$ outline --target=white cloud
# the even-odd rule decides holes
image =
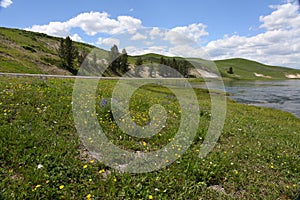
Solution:
[[[165,34],[157,27],[153,27],[149,33],[151,39],[153,40],[157,37],[161,37]]]
[[[273,10],[269,15],[258,17],[261,24],[259,28],[263,33],[252,36],[244,36],[236,34],[230,36],[226,35],[222,38],[210,42],[201,49],[199,44],[203,37],[210,35],[206,30],[207,26],[201,23],[196,23],[185,26],[175,27],[171,30],[167,30],[157,27],[147,28],[142,26],[141,20],[130,16],[120,16],[114,19],[104,12],[96,12],[82,13],[71,19],[63,22],[51,22],[46,25],[34,25],[29,30],[46,33],[52,35],[64,37],[70,34],[72,28],[80,28],[86,35],[93,36],[99,34],[104,35],[108,35],[109,38],[99,38],[97,42],[98,45],[112,46],[113,44],[120,45],[121,40],[128,53],[134,55],[146,53],[154,53],[190,57],[206,57],[204,51],[208,53],[212,59],[225,59],[235,57],[239,57],[256,60],[267,64],[297,67],[300,68],[300,15],[298,11],[298,4],[288,2],[281,5],[271,6]],[[77,34],[73,35],[74,40],[82,41],[81,37]]]
[[[12,0],[1,0],[0,3],[0,7],[7,8],[8,7],[13,3]]]
[[[259,18],[262,23],[261,28],[265,28],[268,30],[284,30],[292,28],[296,28],[300,26],[300,16],[298,12],[298,5],[290,3],[289,3],[281,5],[271,6],[269,6],[273,9],[275,9],[276,10],[269,15],[265,16],[260,16],[260,18]]]
[[[142,48],[135,46],[128,46],[125,48],[128,54],[133,55],[141,55],[151,53],[155,53],[168,56],[175,56],[168,51],[168,46],[154,46],[143,48]]]
[[[119,25],[119,29],[116,30],[118,30],[117,33],[123,33],[127,31],[130,34],[134,34],[137,30],[137,29],[141,28],[141,25],[142,23],[140,19],[137,19],[130,16],[119,16],[118,19]]]
[[[231,57],[238,57],[251,59],[268,64],[300,68],[300,15],[298,12],[298,4],[287,3],[285,4],[271,7],[275,10],[270,14],[266,16],[262,16],[259,18],[262,23],[260,27],[266,31],[264,32],[250,37],[240,36],[239,35],[227,36],[218,40],[209,42],[205,48],[205,49],[213,59],[225,59]]]
[[[169,48],[169,54],[184,57],[193,58],[197,58],[210,59],[205,51],[200,47],[193,46],[187,45],[180,45],[176,46]]]
[[[103,45],[110,46],[110,47],[114,45],[115,45],[119,46],[120,44],[120,40],[115,38],[104,38],[104,39],[100,37],[101,38],[98,38],[97,44],[99,45]]]
[[[165,32],[164,34],[164,38],[165,40],[170,42],[173,45],[178,45],[180,46],[190,44],[194,44],[199,42],[200,38],[208,35],[208,32],[204,29],[206,29],[206,25],[200,23],[198,24],[192,24],[187,26],[177,27]]]
[[[173,45],[181,45],[188,44],[194,42],[189,38],[188,38],[184,35],[180,33],[173,31],[169,31],[165,33],[165,35],[164,40],[168,41]]]
[[[51,22],[47,25],[34,25],[30,28],[27,28],[26,30],[38,32],[47,34],[60,37],[65,37],[69,35],[70,35],[70,31],[71,27],[65,22]]]
[[[193,24],[186,26],[178,27],[174,27],[176,28],[171,29],[171,32],[176,32],[194,41],[194,42],[198,42],[201,37],[209,35],[207,34],[209,33],[205,30],[207,27],[207,26],[201,23],[197,23],[199,24]]]
[[[137,33],[131,37],[131,40],[135,40],[133,41],[138,40],[146,40],[147,38],[147,36],[141,34],[141,33]]]
[[[76,33],[71,36],[69,37],[73,40],[79,42],[84,42],[80,36]]]
[[[51,22],[46,25],[35,25],[27,29],[32,31],[41,32],[51,35],[58,36],[65,36],[69,35],[72,28],[79,28],[83,30],[87,35],[93,36],[99,33],[112,34],[118,34],[127,33],[134,34],[141,26],[141,20],[134,18],[130,16],[120,16],[116,19],[111,19],[107,13],[103,12],[104,13],[96,12],[91,12],[87,13],[82,13],[71,19],[67,21],[63,22]]]

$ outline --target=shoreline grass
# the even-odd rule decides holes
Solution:
[[[272,109],[244,105],[228,100],[227,116],[222,134],[213,151],[204,159],[199,159],[198,154],[207,130],[210,119],[210,104],[209,93],[203,89],[195,89],[201,109],[200,116],[200,123],[197,134],[190,148],[172,164],[155,172],[140,174],[119,173],[96,160],[82,145],[73,122],[72,107],[72,91],[75,80],[69,79],[50,79],[0,77],[0,160],[1,164],[0,173],[0,199],[271,199],[294,199],[300,192],[300,120],[289,113]],[[169,112],[170,120],[161,134],[147,140],[128,137],[119,130],[110,114],[109,107],[97,110],[99,123],[104,127],[109,137],[116,145],[120,145],[125,149],[130,149],[147,152],[155,150],[168,143],[177,127],[176,123],[180,118],[178,111],[178,102],[170,90],[149,85],[142,88],[137,91],[131,103],[131,111],[137,122],[142,125],[148,121],[147,110],[152,103],[164,102],[165,107]],[[97,108],[103,99],[109,100],[116,81],[104,80],[99,83],[100,88],[97,94]]]

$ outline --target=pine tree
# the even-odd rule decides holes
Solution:
[[[142,57],[138,57],[135,63],[135,74],[136,76],[140,76],[141,67],[143,64],[143,62]]]
[[[109,53],[109,63],[110,63],[109,67],[113,72],[117,73],[118,69],[120,69],[120,55],[117,45],[113,45],[111,48],[111,49]]]
[[[78,52],[77,48],[73,45],[73,42],[69,36],[65,38],[67,39],[61,39],[60,44],[60,46],[58,50],[58,54],[61,59],[62,63],[62,67],[67,69],[73,73],[74,75],[77,71],[74,66],[75,59],[78,58]]]
[[[233,69],[231,66],[228,71],[227,72],[227,73],[232,74],[234,74]]]
[[[124,50],[123,48],[122,53],[122,55],[120,57],[120,70],[122,73],[126,73],[129,69],[128,59],[128,55],[125,48]]]

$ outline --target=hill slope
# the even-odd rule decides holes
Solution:
[[[60,67],[61,66],[57,51],[60,43],[60,38],[49,36],[45,34],[16,29],[4,28],[0,28],[0,72],[29,73],[54,74],[65,75],[71,74],[70,72]],[[222,77],[233,79],[286,79],[288,75],[295,75],[300,74],[300,70],[281,67],[270,66],[249,60],[238,58],[234,59],[218,60],[215,63]],[[163,55],[155,54],[147,54],[141,56],[145,63],[159,63],[160,59]],[[74,42],[74,45],[78,48],[78,52],[87,54],[97,47],[82,43]],[[207,61],[200,59],[188,59],[199,63],[203,66],[200,74],[205,74],[207,72],[211,72],[208,66],[206,68]],[[130,56],[128,61],[129,61],[130,66],[134,66],[135,61],[139,56]],[[102,55],[102,57],[107,57],[108,52],[98,48]],[[231,67],[234,74],[227,73]],[[181,60],[185,58],[176,57],[176,60]],[[109,73],[108,76],[114,76],[117,74]],[[172,58],[164,56],[167,60]]]
[[[3,72],[26,73],[56,74],[64,75],[72,73],[60,67],[60,59],[57,52],[60,42],[60,38],[49,36],[45,34],[26,31],[22,30],[5,28],[0,28],[0,71]],[[88,53],[92,50],[93,46],[81,43],[74,42],[74,44],[78,49],[79,52],[84,52]]]
[[[266,65],[261,63],[249,60],[238,58],[233,59],[221,60],[215,61],[215,62],[222,76],[225,77],[239,79],[259,79],[257,78],[266,79],[283,79],[287,78],[288,75],[295,75],[300,74],[300,70],[282,67]],[[231,66],[233,70],[233,74],[229,74],[228,71]]]

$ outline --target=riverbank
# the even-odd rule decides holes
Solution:
[[[251,105],[267,107],[273,108],[289,112],[300,118],[300,90],[299,86],[300,84],[300,80],[294,80],[258,81],[230,81],[224,82],[226,87],[226,91],[230,93],[230,98],[240,103],[243,103]]]
[[[211,116],[209,93],[203,89],[195,89],[201,109],[200,116],[200,122],[197,134],[190,148],[172,164],[155,172],[140,174],[119,173],[99,162],[86,151],[78,137],[73,119],[72,106],[72,95],[74,80],[70,79],[54,79],[20,78],[0,77],[0,84],[1,101],[0,106],[0,136],[1,140],[0,198],[15,199],[117,199],[240,199],[292,199],[299,195],[300,183],[300,158],[300,123],[298,119],[288,113],[277,110],[240,104],[230,100],[227,103],[227,115],[221,136],[213,151],[204,159],[199,159],[198,154],[208,128]],[[157,150],[168,144],[172,139],[180,121],[179,103],[169,89],[151,85],[140,89],[131,98],[131,114],[137,124],[143,125],[149,120],[148,111],[150,106],[160,102],[166,109],[169,117],[165,128],[156,136],[146,139],[141,139],[126,136],[119,128],[110,114],[110,109],[104,102],[109,102],[116,80],[102,80],[98,83],[100,88],[96,96],[98,120],[110,141],[126,150],[149,152]]]

